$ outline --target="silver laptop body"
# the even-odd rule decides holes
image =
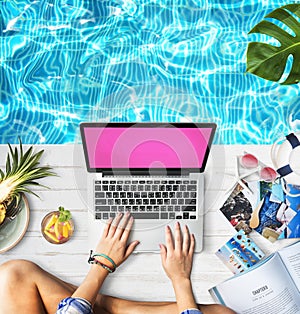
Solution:
[[[172,227],[177,220],[183,225],[187,224],[191,233],[194,233],[196,240],[195,252],[199,252],[203,249],[204,171],[216,128],[214,123],[98,123],[81,123],[80,127],[88,175],[87,189],[88,201],[88,230],[89,244],[93,249],[99,240],[106,222],[110,217],[114,217],[119,212],[130,211],[135,219],[130,239],[141,241],[135,252],[159,252],[159,243],[165,243],[165,230],[166,224]]]

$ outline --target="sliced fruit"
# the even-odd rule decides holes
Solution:
[[[59,220],[57,220],[54,226],[54,230],[56,238],[59,240],[61,240],[62,236],[61,232],[60,231],[60,225]]]
[[[51,239],[57,243],[59,243],[59,240],[51,233],[48,231],[46,230],[44,231],[47,236]]]
[[[69,223],[67,222],[68,223],[64,223],[63,228],[63,237],[67,238],[68,237],[70,228],[68,228]]]
[[[58,215],[52,215],[51,219],[49,221],[45,227],[45,230],[49,230],[56,222],[58,218]]]

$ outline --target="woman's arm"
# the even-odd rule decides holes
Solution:
[[[162,263],[163,267],[167,275],[172,282],[175,293],[177,304],[179,314],[180,313],[187,309],[196,309],[197,307],[193,294],[191,281],[190,278],[192,268],[193,256],[195,244],[194,236],[190,234],[187,225],[183,229],[183,235],[181,231],[180,224],[177,222],[175,227],[174,240],[170,227],[166,226],[166,245],[160,244]]]
[[[120,213],[112,220],[108,221],[99,243],[96,248],[96,253],[100,253],[105,255],[112,259],[117,266],[123,263],[133,251],[139,243],[138,241],[134,241],[127,246],[127,242],[133,223],[133,218],[128,211],[124,216]],[[109,273],[108,271],[100,265],[93,264],[90,269],[86,277],[82,283],[77,289],[72,296],[74,298],[82,298],[88,301],[93,306],[99,291],[104,281]],[[96,256],[97,261],[113,269],[114,265],[108,260],[101,256]]]

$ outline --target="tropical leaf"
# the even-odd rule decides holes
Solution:
[[[289,55],[293,55],[293,62],[289,73],[285,80],[280,83],[285,85],[298,83],[300,80],[300,22],[294,17],[296,16],[300,18],[300,4],[288,4],[273,11],[264,18],[275,19],[286,25],[295,34],[293,35],[269,20],[264,20],[257,24],[248,34],[257,33],[270,36],[276,39],[280,44],[280,46],[275,46],[270,44],[259,42],[252,42],[248,44],[247,55],[247,71],[267,80],[278,82],[284,73]]]

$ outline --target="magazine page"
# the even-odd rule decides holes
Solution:
[[[300,241],[293,244],[291,245],[286,247],[279,251],[279,253],[286,266],[292,277],[296,286],[297,286],[299,294],[300,292]]]
[[[274,254],[267,260],[257,266],[256,265],[249,271],[240,275],[237,275],[212,289],[211,294],[218,298],[220,302],[231,308],[239,314],[260,314],[265,313],[288,314],[293,314],[300,313],[300,295],[278,254]]]

